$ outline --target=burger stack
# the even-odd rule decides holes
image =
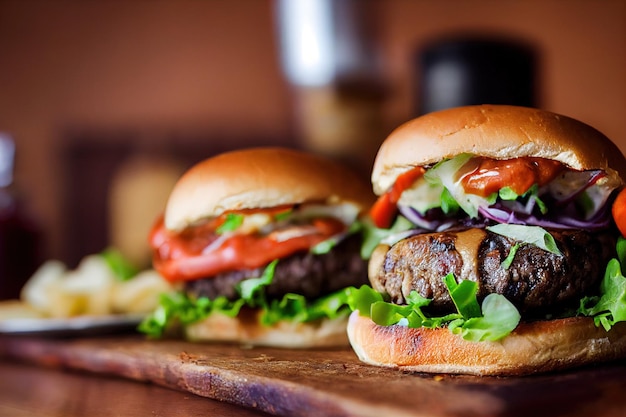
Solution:
[[[362,179],[340,164],[305,152],[276,148],[259,148],[225,153],[198,164],[181,177],[151,235],[155,269],[181,288],[177,296],[165,298],[158,310],[141,325],[145,332],[158,336],[178,328],[187,339],[299,348],[349,344],[365,363],[414,371],[498,375],[521,375],[562,369],[626,357],[626,280],[620,270],[626,256],[626,245],[616,226],[626,227],[617,196],[624,186],[626,160],[618,148],[600,132],[577,120],[538,109],[499,105],[457,107],[428,114],[401,125],[383,142],[374,163],[371,180],[377,200]]]

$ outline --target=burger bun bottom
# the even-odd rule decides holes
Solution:
[[[349,346],[349,342],[346,333],[347,317],[332,319],[325,319],[304,323],[281,321],[271,326],[266,326],[260,323],[260,310],[242,310],[237,317],[231,317],[218,313],[213,313],[201,321],[185,326],[184,335],[188,341],[197,342],[220,342],[235,343],[248,346],[262,346],[284,348],[303,348]]]
[[[586,317],[577,317],[520,324],[510,335],[498,341],[476,342],[468,341],[444,328],[434,329],[404,327],[399,325],[381,326],[355,311],[350,315],[347,330],[351,345],[360,360],[369,364],[417,372],[504,376],[512,376],[554,371],[618,359],[626,357],[626,322],[616,323],[609,332],[595,326],[593,319]]]

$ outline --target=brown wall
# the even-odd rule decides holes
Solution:
[[[389,65],[389,75],[396,88],[393,101],[389,107],[390,114],[403,115],[409,106],[408,86],[412,82],[407,54],[433,36],[460,30],[471,30],[505,32],[533,43],[539,51],[541,60],[540,68],[542,107],[578,118],[597,127],[617,142],[626,151],[626,121],[623,117],[626,111],[626,2],[618,1],[597,2],[582,0],[477,1],[449,0],[437,2],[399,0],[386,3],[384,43]]]
[[[272,2],[252,0],[228,1],[34,1],[4,0],[0,2],[0,130],[14,134],[19,146],[18,180],[44,224],[49,242],[49,256],[60,257],[64,241],[62,161],[58,155],[69,131],[133,131],[146,147],[166,136],[233,138],[291,138],[294,134],[293,96],[281,73]],[[379,2],[380,45],[385,64],[384,75],[391,92],[384,106],[384,119],[387,130],[411,116],[416,74],[411,62],[414,53],[428,38],[460,29],[505,31],[535,43],[541,52],[542,105],[548,109],[577,117],[599,128],[626,150],[626,3],[619,0],[596,2],[583,0],[479,1],[439,1],[388,0]]]

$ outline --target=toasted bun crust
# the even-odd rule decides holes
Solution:
[[[254,148],[224,153],[200,162],[185,173],[176,184],[169,198],[165,213],[165,227],[171,230],[179,230],[202,219],[217,216],[229,210],[273,207],[286,204],[294,204],[313,201],[333,203],[352,202],[365,209],[371,204],[373,197],[369,184],[345,166],[323,157],[299,151],[280,148]]]
[[[473,342],[467,341],[445,329],[412,329],[400,326],[379,326],[366,317],[362,317],[355,311],[350,316],[347,329],[350,342],[359,359],[369,364],[419,372],[488,375],[522,375],[559,370],[626,357],[626,322],[617,323],[609,332],[595,326],[591,318],[580,317],[520,324],[514,332],[498,342]]]
[[[280,322],[272,326],[264,326],[258,322],[259,311],[242,311],[238,317],[232,318],[215,312],[202,321],[189,325],[184,329],[186,339],[195,342],[228,342],[254,346],[267,346],[285,348],[299,348],[345,346],[349,345],[346,331],[347,317],[332,320],[328,319],[307,323],[298,323]]]
[[[372,172],[372,181],[376,195],[384,193],[400,174],[414,167],[432,164],[462,153],[470,153],[496,159],[507,159],[526,156],[539,157],[558,161],[575,170],[602,169],[608,173],[607,180],[619,187],[626,176],[626,160],[619,148],[600,132],[590,126],[571,118],[538,109],[503,105],[481,105],[454,108],[430,113],[407,122],[393,131],[379,149]]]

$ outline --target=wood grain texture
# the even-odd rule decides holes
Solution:
[[[60,371],[54,368],[45,367],[5,360],[0,361],[0,417],[106,417],[117,416],[150,417],[184,416],[188,417],[213,416],[246,417],[269,417],[270,415],[253,409],[236,406],[225,402],[213,400],[147,383],[140,383],[128,379],[70,370]]]
[[[626,416],[626,397],[623,393],[626,382],[626,361],[565,372],[518,378],[501,378],[416,374],[362,364],[350,349],[288,350],[264,348],[244,348],[230,345],[196,344],[172,340],[152,341],[133,336],[83,339],[48,339],[8,337],[0,338],[0,355],[47,366],[82,370],[105,375],[115,375],[134,380],[145,381],[281,416],[379,416],[383,415],[444,417],[451,416],[616,416]]]

